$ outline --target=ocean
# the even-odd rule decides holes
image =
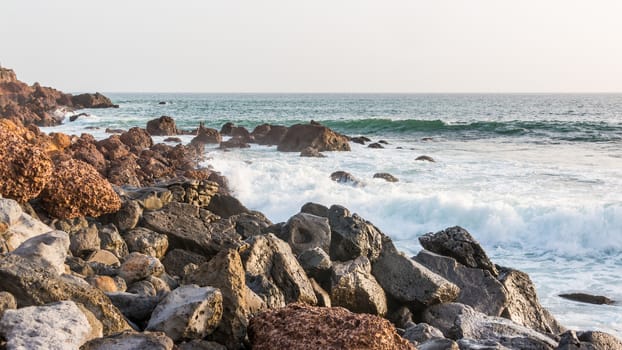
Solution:
[[[421,248],[416,238],[421,235],[457,225],[464,227],[483,245],[493,262],[526,271],[535,282],[540,300],[564,325],[572,329],[598,329],[622,336],[622,303],[600,306],[573,302],[558,297],[559,293],[580,292],[602,295],[622,302],[622,94],[148,94],[108,93],[119,109],[83,110],[91,115],[59,126],[41,129],[75,134],[91,133],[98,138],[106,138],[105,128],[145,127],[148,120],[164,115],[173,116],[179,128],[194,129],[201,122],[218,129],[229,120],[250,130],[262,123],[290,125],[315,120],[344,134],[386,141],[385,149],[373,149],[351,142],[352,152],[326,152],[326,158],[302,158],[296,153],[278,153],[275,147],[252,145],[251,149],[218,150],[216,146],[208,146],[205,166],[211,165],[228,177],[234,194],[249,208],[263,212],[274,222],[285,221],[297,212],[304,203],[341,204],[372,222],[395,241],[399,248],[414,256]],[[328,175],[337,170],[347,171],[362,181],[364,186],[355,187],[332,182]],[[396,184],[373,178],[376,172],[387,172],[400,179]],[[414,161],[420,154],[432,157],[437,162]],[[182,136],[187,143],[192,136]]]

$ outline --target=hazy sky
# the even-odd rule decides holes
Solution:
[[[285,0],[190,0],[170,1],[150,0],[96,1],[74,0],[2,0],[0,4],[0,64],[16,69],[19,78],[29,83],[36,81],[67,91],[268,92],[622,92],[622,0],[525,0],[515,1],[493,0],[317,0],[307,1]]]

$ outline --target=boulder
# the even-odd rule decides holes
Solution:
[[[191,341],[182,343],[177,346],[178,350],[228,350],[225,346],[216,342],[211,341],[199,340],[196,339]]]
[[[330,249],[331,239],[331,229],[327,218],[305,213],[298,213],[290,218],[282,229],[278,236],[289,244],[296,255],[313,248],[319,247],[328,253]]]
[[[249,328],[249,338],[253,350],[276,349],[354,349],[360,350],[369,349],[395,350],[400,349],[415,349],[415,347],[406,340],[400,337],[389,321],[377,316],[365,314],[356,314],[340,307],[315,307],[299,304],[291,304],[286,307],[276,310],[268,310],[252,318]]]
[[[164,116],[148,121],[146,126],[146,130],[150,135],[155,136],[169,136],[178,134],[178,132],[174,119],[168,116]]]
[[[428,233],[419,237],[419,241],[424,248],[435,253],[451,257],[467,267],[484,269],[489,271],[493,276],[497,276],[498,272],[494,265],[490,260],[484,250],[476,240],[471,236],[469,232],[459,226],[455,226],[436,233]]]
[[[183,278],[185,275],[185,267],[190,264],[198,266],[207,261],[208,259],[202,255],[189,251],[181,249],[171,249],[165,256],[162,260],[164,266],[167,273],[176,276]]]
[[[330,254],[332,260],[345,261],[355,259],[360,256],[364,256],[373,262],[377,259],[382,248],[382,234],[374,225],[355,214],[351,214],[347,208],[337,205],[330,206],[328,217],[331,231]]]
[[[330,151],[350,151],[350,148],[347,137],[343,136],[324,126],[307,124],[296,124],[289,128],[277,146],[277,151],[290,152],[299,152],[308,147],[316,148],[319,152]]]
[[[123,237],[127,245],[130,252],[137,252],[154,257],[158,259],[162,258],[165,255],[168,248],[168,239],[166,235],[158,233],[143,227],[137,227],[127,232]]]
[[[107,265],[113,267],[119,267],[121,263],[118,257],[110,251],[106,250],[99,250],[92,253],[87,259],[87,263]]]
[[[444,336],[442,332],[438,329],[426,323],[420,323],[407,328],[402,336],[406,339],[414,343],[414,344],[423,343],[429,340],[436,338],[443,338]]]
[[[150,148],[153,144],[153,141],[149,133],[144,129],[138,127],[134,127],[123,133],[119,137],[120,141],[122,142],[132,151],[138,152],[144,149]]]
[[[28,239],[47,232],[52,231],[52,228],[33,218],[24,212],[20,206],[15,200],[0,198],[0,240],[4,240],[7,246],[5,251],[12,251]]]
[[[77,349],[86,342],[95,337],[102,336],[100,327],[99,334],[93,334],[93,329],[87,317],[79,307],[72,301],[63,301],[42,306],[36,306],[24,307],[17,310],[7,310],[0,321],[0,334],[7,342],[7,349]]]
[[[124,232],[135,228],[142,216],[143,210],[141,206],[138,201],[132,200],[127,200],[123,202],[123,203],[119,211],[115,214],[114,223],[117,228],[122,232]]]
[[[0,319],[2,319],[2,317],[5,311],[9,310],[13,310],[17,308],[16,300],[14,296],[10,293],[2,291],[1,293],[0,291]]]
[[[158,259],[154,257],[142,254],[134,251],[127,256],[119,269],[118,274],[129,284],[146,278],[150,276],[160,276],[164,271],[164,267]]]
[[[235,124],[231,122],[226,122],[226,123],[222,125],[220,132],[221,135],[227,136],[231,136],[232,129],[235,127]]]
[[[82,161],[91,165],[101,174],[105,176],[107,171],[106,159],[102,152],[98,148],[96,143],[86,137],[81,137],[75,141],[68,149],[71,154],[72,158]]]
[[[70,232],[70,246],[69,248],[74,257],[79,257],[84,258],[89,256],[94,252],[99,250],[101,246],[101,241],[97,227],[93,224],[90,225],[86,224],[84,228],[80,228],[74,232]]]
[[[105,159],[110,160],[115,160],[124,157],[128,156],[130,153],[130,147],[123,141],[119,135],[113,135],[105,139],[97,142],[96,145],[98,150]],[[127,134],[124,138],[127,142],[131,143],[131,134]],[[145,137],[139,131],[135,130],[133,133],[137,134],[137,140],[139,135]],[[147,146],[149,143],[146,139],[143,146]],[[86,142],[82,142],[86,144],[91,144]]]
[[[330,280],[332,263],[326,251],[319,247],[316,247],[300,253],[297,258],[301,266],[309,277],[315,278],[319,283],[325,286],[329,286]]]
[[[222,141],[222,137],[218,131],[218,130],[206,127],[201,123],[198,129],[197,134],[191,141],[191,144],[218,144]]]
[[[182,139],[178,137],[168,137],[164,139],[164,142],[177,143],[182,143]]]
[[[251,134],[245,127],[239,126],[233,126],[230,131],[230,136],[233,138],[239,139],[243,142],[247,143],[248,142],[252,142],[253,138]]]
[[[236,215],[250,212],[238,199],[230,195],[220,194],[214,194],[208,204],[206,209],[219,216],[223,218],[228,218],[234,215]]]
[[[212,213],[190,204],[171,202],[158,211],[144,212],[143,217],[144,226],[156,232],[167,235],[169,242],[169,247],[175,249],[184,249],[208,256],[212,256],[222,250],[240,247],[244,245],[239,234],[235,230],[235,226],[230,220],[220,219]]]
[[[306,213],[311,214],[316,216],[325,217],[327,218],[329,214],[329,209],[325,206],[320,204],[309,202],[308,202],[301,207],[300,212],[302,213]]]
[[[89,93],[85,93],[77,95],[71,97],[71,101],[75,109],[92,108],[118,108],[118,105],[113,104],[109,98],[97,92],[96,94]]]
[[[96,275],[87,278],[86,280],[89,284],[105,293],[109,293],[120,292],[122,291],[117,283],[113,277],[107,276]]]
[[[399,182],[399,179],[392,175],[388,173],[375,173],[373,176],[373,178],[377,178],[382,179],[388,182]]]
[[[456,301],[457,302],[471,306],[476,310],[490,316],[501,316],[505,309],[508,302],[508,296],[505,287],[491,274],[489,270],[468,267],[459,263],[453,258],[436,254],[426,250],[421,250],[414,259],[415,260],[435,273],[445,278],[456,285],[461,289]]]
[[[329,293],[312,278],[310,278],[310,281],[318,301],[317,306],[330,307],[332,306],[332,304]]]
[[[482,313],[476,311],[469,306],[457,303],[446,303],[432,306],[426,309],[422,316],[423,321],[439,329],[448,338],[455,340],[466,338],[482,341],[494,341],[511,348],[530,349],[543,349],[551,350],[557,347],[557,342],[553,339],[546,336],[532,329],[522,326],[504,318],[499,317],[487,316]],[[515,345],[523,344],[519,347]]]
[[[226,141],[221,141],[219,147],[221,149],[242,148],[250,148],[250,146],[247,142],[247,140],[241,137],[233,137]]]
[[[450,339],[442,338],[434,338],[426,341],[422,343],[417,345],[417,350],[461,350],[458,344],[454,341]]]
[[[407,304],[412,310],[420,309],[423,305],[427,306],[452,301],[458,297],[460,291],[458,287],[444,278],[436,274],[417,262],[407,257],[402,253],[398,252],[389,238],[385,236],[382,243],[382,250],[376,261],[372,263],[372,273],[384,290],[387,295],[400,302]]]
[[[121,201],[107,180],[101,177],[97,170],[90,165],[81,161],[72,159],[55,165],[54,175],[47,184],[41,196],[43,206],[50,215],[59,218],[72,218],[80,216],[88,216],[97,217],[104,214],[116,212],[121,206]]]
[[[186,285],[178,288],[169,294],[165,299],[161,301],[153,312],[146,329],[150,331],[162,331],[175,341],[183,339],[199,339],[203,338],[212,332],[218,325],[221,319],[223,310],[222,300],[222,295],[219,290],[211,287],[200,287],[196,285]]]
[[[173,350],[174,346],[174,342],[162,332],[147,332],[137,333],[128,331],[116,334],[108,337],[95,339],[83,345],[81,350],[135,350],[139,349],[160,350]]]
[[[266,233],[268,229],[272,224],[270,220],[266,218],[264,214],[256,211],[252,211],[247,213],[242,213],[231,216],[229,218],[235,225],[236,232],[241,235],[243,239],[246,239],[253,236],[262,234]]]
[[[382,149],[385,147],[382,144],[378,143],[372,143],[368,145],[368,148],[377,149]]]
[[[321,158],[325,158],[326,156],[318,151],[316,148],[311,147],[307,147],[303,149],[300,154],[301,157],[310,157]]]
[[[588,343],[593,346],[596,350],[613,349],[622,349],[622,340],[610,334],[598,331],[584,331],[577,334],[578,338],[581,342]]]
[[[99,236],[101,244],[101,249],[111,252],[116,258],[120,259],[124,259],[129,253],[126,242],[119,233],[116,227],[111,224],[99,227]]]
[[[12,252],[12,254],[18,255],[49,269],[59,275],[65,272],[65,261],[70,244],[68,234],[62,231],[52,231],[45,234],[39,235],[31,238],[22,243],[19,247]]]
[[[154,310],[161,300],[161,296],[138,295],[126,292],[114,292],[110,293],[106,293],[106,295],[114,306],[128,319],[133,322],[138,324],[142,324],[150,318]]]
[[[211,286],[219,289],[222,294],[223,302],[223,309],[221,322],[210,338],[222,344],[226,345],[228,349],[239,349],[247,333],[248,318],[255,311],[252,303],[255,295],[246,285],[245,271],[239,253],[235,250],[230,250],[224,250],[219,253],[208,262],[201,265],[198,270],[187,276],[184,282],[197,284],[201,286]]]
[[[330,179],[338,183],[349,184],[353,186],[358,187],[364,186],[364,183],[359,180],[349,173],[344,171],[336,171],[332,173],[331,172]]]
[[[17,200],[22,203],[26,202],[38,196],[50,180],[51,175],[53,171],[53,164],[49,157],[41,147],[30,144],[18,134],[25,131],[23,127],[20,131],[18,126],[7,120],[3,120],[0,124],[0,164],[0,196]]]
[[[267,306],[271,308],[280,307],[293,302],[301,302],[314,305],[318,302],[311,284],[304,271],[293,254],[290,245],[270,233],[265,235],[251,237],[248,241],[250,248],[242,254],[247,285],[264,300]]]
[[[371,265],[369,261],[366,257],[362,256],[354,260],[342,263],[336,262],[332,265],[332,280],[330,293],[332,305],[344,307],[352,312],[373,314],[383,316],[387,313],[387,302],[385,294],[383,290],[371,273]]]
[[[255,141],[257,143],[261,145],[278,145],[288,131],[288,127],[280,125],[273,125],[263,124],[256,127],[251,133],[251,135]]]
[[[422,161],[435,162],[435,161],[432,157],[425,155],[421,155],[423,156],[419,156],[414,160],[418,161]]]
[[[600,305],[611,305],[616,302],[604,296],[588,294],[589,293],[568,293],[558,295],[562,298],[579,302]]]
[[[122,196],[137,202],[144,210],[158,210],[173,200],[173,194],[168,188],[156,187],[138,187],[124,186],[122,189]]]
[[[351,136],[350,141],[356,143],[363,145],[367,142],[369,142],[372,140],[368,138],[363,136],[359,136],[357,137],[352,137]]]

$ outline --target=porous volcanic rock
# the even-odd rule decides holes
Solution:
[[[347,137],[337,133],[327,127],[321,125],[301,124],[295,124],[289,128],[277,147],[277,151],[292,152],[300,152],[308,147],[312,147],[316,149],[320,152],[329,151],[350,151],[350,148]]]
[[[48,182],[42,194],[42,202],[44,207],[49,214],[58,218],[72,218],[80,216],[88,216],[97,217],[103,214],[115,212],[120,209],[121,205],[120,199],[106,179],[102,178],[95,168],[82,161],[72,159],[58,163],[55,167],[54,175]]]
[[[416,348],[406,340],[400,337],[390,322],[377,316],[353,313],[341,307],[314,307],[301,304],[291,304],[284,308],[264,312],[251,319],[249,330],[249,337],[252,348],[256,350],[281,349],[297,350],[308,349],[323,349],[392,350],[405,349],[413,350]]]

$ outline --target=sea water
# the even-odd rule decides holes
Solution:
[[[494,263],[526,271],[535,283],[541,302],[568,328],[604,330],[622,336],[622,304],[597,306],[560,299],[559,293],[582,292],[603,295],[622,302],[622,94],[558,95],[534,94],[129,94],[108,94],[120,109],[86,110],[90,115],[47,130],[77,134],[88,132],[99,138],[107,137],[105,128],[144,127],[148,120],[164,115],[174,117],[179,128],[194,129],[200,122],[217,129],[229,121],[249,129],[263,123],[290,125],[315,120],[349,136],[365,135],[374,141],[385,140],[384,149],[373,149],[351,142],[352,152],[326,152],[326,158],[301,158],[298,153],[278,153],[275,147],[252,145],[250,149],[218,150],[216,146],[208,146],[205,166],[210,165],[228,177],[231,189],[247,207],[263,212],[274,222],[286,221],[306,202],[343,205],[370,221],[394,239],[399,248],[414,256],[421,248],[416,238],[421,235],[457,225],[464,227],[483,245]],[[328,175],[337,170],[347,171],[363,182],[363,186],[349,186],[331,181]],[[372,177],[376,172],[387,172],[400,179],[392,184]],[[429,155],[437,162],[415,161],[419,155]]]

